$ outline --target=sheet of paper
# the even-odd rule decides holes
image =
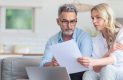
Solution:
[[[77,58],[82,56],[78,47],[75,41],[74,40],[71,40],[67,41],[60,43],[54,45],[50,47],[51,51],[56,59],[60,65],[60,66],[65,67],[66,67],[67,70],[69,74],[73,73],[80,72],[86,69],[87,68],[85,68],[77,62]]]

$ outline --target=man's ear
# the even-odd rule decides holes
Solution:
[[[58,17],[56,20],[58,25],[60,24],[59,21]]]

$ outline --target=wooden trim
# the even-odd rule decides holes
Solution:
[[[15,54],[9,53],[0,53],[0,57],[2,55],[16,55],[29,56],[43,56],[43,53],[27,53],[29,54],[21,53],[13,53]]]
[[[0,7],[29,7],[38,8],[42,8],[41,2],[39,1],[31,1],[33,0],[27,1],[13,1],[7,0],[9,1],[1,0],[0,5]]]

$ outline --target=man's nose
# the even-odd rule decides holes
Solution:
[[[68,28],[71,29],[71,25],[69,21],[68,26]]]

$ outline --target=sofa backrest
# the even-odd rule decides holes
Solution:
[[[27,57],[29,58],[25,57],[18,57],[14,58],[16,57],[12,57],[10,58],[6,58],[2,60],[2,73],[1,77],[2,75],[2,80],[9,80],[24,79],[28,79],[27,73],[26,72],[25,67],[32,66],[39,66],[40,62],[41,57],[40,59],[38,56],[38,58],[36,57],[34,58],[35,57],[31,58]]]

